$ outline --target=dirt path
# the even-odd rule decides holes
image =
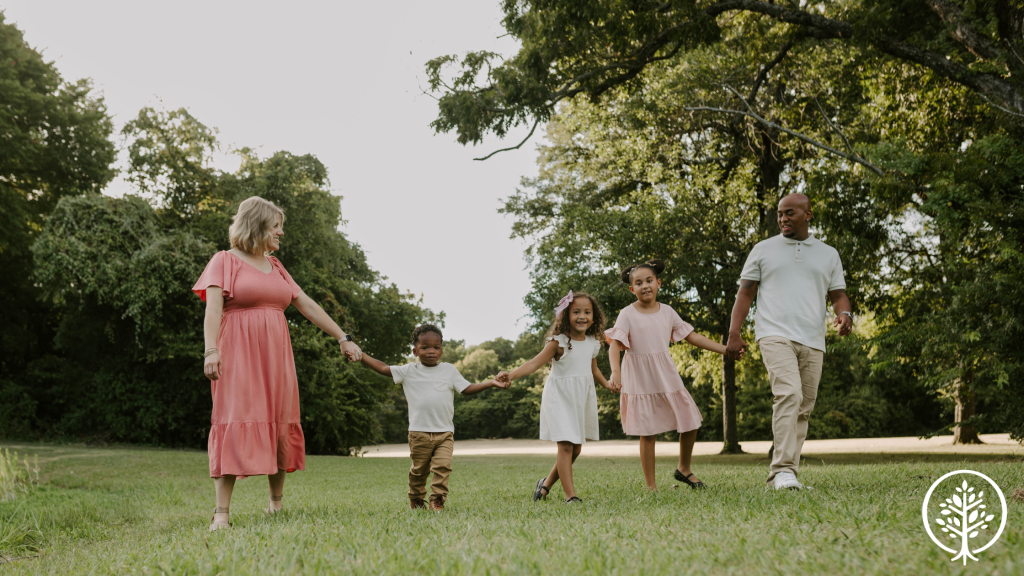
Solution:
[[[982,445],[951,445],[952,436],[941,436],[923,440],[914,437],[822,440],[810,440],[804,444],[803,454],[901,453],[986,454],[1013,455],[1024,456],[1024,446],[1010,439],[1008,434],[981,435]],[[506,439],[478,440],[456,441],[454,452],[455,456],[518,454],[555,455],[555,444],[547,441]],[[637,440],[610,440],[586,443],[585,450],[588,456],[638,456],[639,444]],[[409,457],[408,444],[384,444],[364,448],[364,457]],[[717,455],[722,449],[722,442],[698,442],[693,450],[695,455]],[[742,449],[747,453],[767,454],[772,442],[767,441],[741,442]],[[678,456],[678,444],[674,442],[658,442],[656,446],[656,456]]]

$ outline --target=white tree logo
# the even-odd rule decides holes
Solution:
[[[955,554],[951,561],[962,560],[965,566],[968,558],[977,561],[976,555],[992,546],[999,538],[1005,526],[1007,509],[1004,495],[997,484],[984,474],[969,470],[960,470],[946,474],[934,482],[926,494],[922,508],[922,515],[926,531],[936,545],[948,552]],[[967,474],[981,477],[988,485],[971,485],[968,478],[957,477],[943,488],[949,496],[940,502],[933,521],[949,539],[957,543],[959,550],[947,546],[933,533],[929,505],[933,493],[948,477]],[[996,515],[988,508],[988,503],[992,501],[992,491],[998,496],[1001,505],[999,525],[998,529],[985,545],[972,549],[972,542],[983,542],[987,534],[991,533],[990,526]],[[992,489],[986,502],[985,493],[989,485]]]

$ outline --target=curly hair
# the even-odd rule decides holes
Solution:
[[[443,343],[443,335],[439,327],[433,324],[422,324],[415,328],[412,334],[412,344],[417,344],[420,336],[426,333],[436,333],[440,337]]]
[[[598,342],[603,344],[603,335],[605,323],[605,316],[599,304],[593,297],[586,293],[577,291],[574,295],[574,302],[579,299],[584,298],[591,302],[593,313],[593,322],[587,330],[585,334],[596,338]],[[571,335],[570,320],[572,306],[571,304],[561,312],[557,314],[554,322],[551,328],[548,332],[548,337],[560,335]],[[570,337],[568,347],[570,351],[572,348],[572,342]]]
[[[659,259],[651,259],[646,262],[628,266],[622,270],[620,277],[623,282],[627,284],[631,284],[632,276],[633,272],[641,268],[646,268],[652,270],[654,273],[656,278],[660,278],[660,274],[665,270],[665,263]]]

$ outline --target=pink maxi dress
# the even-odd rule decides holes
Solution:
[[[192,290],[205,302],[207,287],[222,287],[224,299],[224,311],[217,345],[223,365],[220,379],[211,382],[213,406],[208,448],[211,477],[268,475],[275,474],[281,469],[291,472],[304,469],[304,437],[300,422],[299,396],[295,366],[287,322],[283,312],[302,291],[276,258],[268,257],[273,269],[267,275],[226,250],[215,254]]]
[[[684,385],[669,351],[669,343],[681,341],[693,331],[693,327],[681,319],[671,306],[659,304],[660,308],[655,314],[643,314],[631,304],[620,312],[613,327],[604,332],[609,341],[616,340],[627,349],[621,369],[622,383],[620,410],[624,433],[631,436],[649,436],[675,430],[681,433],[699,428],[702,420],[699,410]]]

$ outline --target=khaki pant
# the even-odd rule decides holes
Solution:
[[[433,473],[433,480],[431,484],[432,495],[439,495],[443,502],[446,498],[448,493],[448,480],[451,470],[454,441],[452,432],[416,432],[410,431],[408,435],[412,462],[409,474],[409,499],[424,499],[426,494],[425,486],[428,474]]]
[[[807,433],[809,416],[814,406],[822,370],[823,352],[789,340],[783,337],[772,336],[761,339],[758,343],[763,361],[767,369],[774,398],[772,426],[774,439],[774,451],[768,482],[772,482],[777,473],[787,470],[798,476],[800,455]]]

